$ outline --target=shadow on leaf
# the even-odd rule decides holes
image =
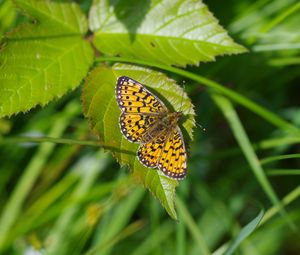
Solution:
[[[130,0],[126,1],[114,0],[110,0],[109,2],[110,4],[114,9],[115,14],[118,20],[125,26],[128,31],[130,38],[131,43],[135,40],[136,34],[137,31],[149,10],[150,8],[150,4],[151,4],[150,0],[146,0],[142,1],[138,0]]]

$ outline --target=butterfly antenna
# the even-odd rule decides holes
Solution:
[[[206,130],[206,128],[201,125],[200,124],[196,122],[196,125],[200,128],[205,132]]]
[[[183,81],[183,85],[182,88],[183,86],[181,101],[180,105],[179,112],[182,112],[183,106],[183,101],[185,89],[185,81]]]
[[[185,89],[185,82],[183,79],[183,86],[182,84],[183,89],[182,92],[182,96],[180,108],[180,111],[182,111],[183,104],[183,100]],[[200,128],[205,132],[206,130],[206,128],[201,125],[200,124],[196,122],[196,125]],[[189,110],[190,112],[190,109]]]

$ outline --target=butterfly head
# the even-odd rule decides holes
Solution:
[[[183,115],[181,111],[177,112],[174,112],[169,114],[168,119],[170,124],[172,125],[176,125],[182,116]]]
[[[184,114],[180,111],[172,113],[174,114],[177,120],[179,120],[183,115]]]

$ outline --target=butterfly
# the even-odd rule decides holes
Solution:
[[[137,154],[139,161],[145,166],[149,168],[156,168],[160,170],[167,176],[173,179],[180,180],[186,176],[187,170],[187,154],[182,133],[178,125],[178,122],[183,112],[170,112],[161,100],[147,89],[139,82],[125,76],[122,76],[117,79],[116,88],[116,96],[117,102],[121,110],[121,114],[119,118],[119,123],[121,131],[126,139],[131,142],[140,144]]]

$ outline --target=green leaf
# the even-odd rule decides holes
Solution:
[[[176,213],[174,207],[175,188],[177,185],[177,181],[167,178],[159,171],[144,167],[137,159],[136,154],[138,144],[131,143],[125,139],[121,133],[119,126],[119,116],[121,112],[117,104],[115,96],[115,86],[117,78],[123,75],[128,76],[144,84],[164,101],[170,111],[180,110],[184,113],[185,117],[180,125],[185,138],[186,144],[188,144],[188,140],[192,139],[192,129],[194,125],[194,114],[193,107],[187,96],[177,84],[172,80],[167,78],[164,74],[148,69],[131,65],[121,64],[116,64],[111,68],[103,66],[95,68],[90,74],[87,79],[84,86],[83,96],[84,114],[89,119],[90,125],[94,133],[98,135],[103,146],[110,149],[121,165],[128,165],[132,170],[134,179],[150,190],[154,196],[158,198],[172,218],[176,218]]]
[[[229,255],[234,254],[234,253],[240,244],[255,230],[262,218],[264,214],[264,210],[261,210],[257,216],[250,222],[245,226],[244,226],[235,239],[230,245],[224,254],[225,255]]]
[[[2,46],[0,54],[0,117],[26,111],[39,104],[44,105],[56,97],[60,97],[69,90],[77,87],[88,71],[93,59],[93,52],[90,45],[82,39],[82,35],[87,32],[87,22],[77,5],[73,3],[28,0],[19,0],[15,2],[18,8],[34,19],[34,23],[23,24],[10,33]]]
[[[94,43],[97,49],[102,52],[109,55],[118,55],[171,65],[185,66],[188,64],[198,65],[199,62],[206,61],[213,61],[217,55],[233,54],[245,52],[245,48],[237,44],[229,37],[227,33],[218,23],[206,6],[201,1],[185,0],[155,0],[141,1],[137,0],[123,1],[95,0],[91,9],[89,19],[90,29],[95,32]]]
[[[8,30],[13,23],[15,19],[16,13],[15,9],[11,0],[0,0],[0,38],[1,38],[3,34]]]

